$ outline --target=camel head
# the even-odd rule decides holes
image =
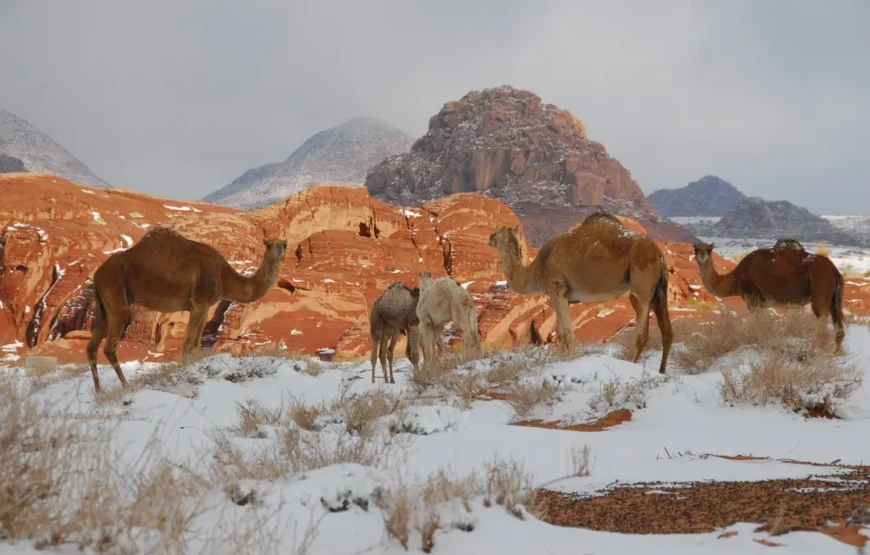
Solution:
[[[705,264],[712,260],[712,252],[716,245],[712,243],[709,244],[701,242],[694,244],[694,252],[697,262],[701,265]]]
[[[432,275],[430,271],[418,271],[418,289],[423,290],[429,285],[433,283]]]
[[[494,248],[501,250],[502,246],[505,245],[519,249],[519,227],[500,226],[495,232],[490,235],[488,246]]]
[[[266,254],[271,256],[279,262],[284,260],[286,253],[287,241],[283,239],[270,239],[263,237],[263,243],[266,248]]]

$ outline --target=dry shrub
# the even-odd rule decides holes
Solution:
[[[261,426],[270,425],[275,426],[281,421],[282,413],[281,409],[269,409],[263,406],[255,399],[251,398],[242,403],[235,403],[240,416],[240,422],[233,430],[236,434],[246,437],[261,438],[265,437]]]
[[[456,395],[464,407],[470,406],[483,391],[483,378],[467,369],[460,369],[461,366],[478,359],[464,354],[443,354],[434,361],[430,361],[420,365],[410,373],[410,383],[418,395],[431,389],[440,390],[440,392]]]
[[[666,378],[658,374],[651,375],[645,371],[639,379],[625,379],[617,374],[608,380],[600,382],[600,386],[598,390],[590,399],[588,403],[592,409],[602,414],[627,407],[638,409],[645,407],[648,392],[661,384]]]
[[[531,476],[525,473],[521,462],[497,460],[485,462],[483,471],[461,479],[443,470],[430,475],[419,489],[402,484],[392,490],[384,492],[377,503],[383,512],[387,534],[407,550],[413,530],[420,535],[421,549],[428,554],[435,547],[435,533],[439,530],[455,529],[470,533],[474,528],[472,514],[472,501],[480,501],[485,508],[499,505],[516,518],[523,519],[522,505],[533,512],[539,509]]]
[[[279,358],[291,361],[298,361],[300,364],[295,369],[299,372],[305,373],[312,376],[318,376],[324,371],[324,367],[321,361],[304,352],[300,349],[295,347],[290,348],[283,344],[276,346],[246,351],[240,358],[254,358],[258,357]]]
[[[560,400],[560,392],[557,385],[553,384],[548,380],[542,380],[538,383],[530,384],[515,384],[508,388],[506,394],[506,400],[513,410],[516,420],[521,420],[527,418],[538,405],[551,405]]]
[[[691,375],[707,371],[716,360],[744,346],[750,346],[762,349],[782,345],[795,339],[812,340],[818,337],[819,323],[813,314],[804,310],[788,310],[785,315],[780,316],[768,310],[760,310],[747,314],[738,314],[729,310],[724,311],[713,321],[696,324],[679,335],[682,348],[673,350],[671,357],[674,364],[684,369]]]
[[[576,477],[585,477],[590,475],[592,466],[591,457],[591,448],[587,445],[585,445],[580,451],[573,447],[570,452],[571,462],[571,476]]]
[[[849,398],[862,385],[862,375],[856,368],[839,364],[831,354],[808,349],[802,349],[798,346],[787,346],[781,349],[770,349],[763,351],[759,360],[750,363],[748,372],[741,373],[731,370],[723,372],[723,381],[720,387],[720,396],[724,402],[732,404],[765,405],[771,403],[780,403],[796,412],[812,409],[821,409],[832,415],[837,406]]]

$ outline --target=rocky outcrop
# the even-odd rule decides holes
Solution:
[[[10,156],[4,154],[0,154],[0,173],[12,173],[25,172],[26,170],[24,163],[20,159]]]
[[[716,237],[765,239],[786,237],[804,241],[824,241],[834,245],[860,246],[861,241],[850,234],[835,227],[829,220],[811,213],[809,210],[786,201],[766,201],[758,197],[751,197],[738,204],[707,230],[695,230],[701,235]]]
[[[92,327],[92,273],[112,253],[130,247],[152,226],[166,225],[191,238],[214,245],[240,273],[252,272],[263,258],[262,236],[286,236],[290,248],[276,286],[260,301],[244,305],[219,303],[209,316],[204,338],[206,345],[235,352],[284,346],[310,353],[333,348],[338,358],[356,358],[369,352],[367,315],[375,298],[396,279],[415,286],[417,270],[430,270],[434,276],[450,275],[470,291],[477,303],[482,341],[497,348],[529,343],[534,337],[551,338],[556,317],[545,295],[523,296],[506,289],[497,251],[488,247],[488,236],[501,225],[523,226],[508,205],[478,193],[455,194],[411,208],[393,206],[370,197],[365,187],[315,186],[283,201],[251,213],[205,203],[182,203],[120,189],[95,189],[43,174],[0,174],[0,309],[0,356],[10,362],[26,353],[58,355],[62,361],[85,361],[84,349]],[[159,314],[135,307],[120,352],[121,359],[165,360],[178,354],[187,323],[187,313]],[[604,340],[634,318],[626,295],[616,301],[594,305],[578,304],[571,306],[578,337],[584,340]],[[669,296],[678,307],[691,297],[707,300],[688,244],[662,243],[670,273]],[[717,257],[717,267],[724,271],[734,265]],[[633,229],[644,230],[637,222],[625,220]],[[675,319],[691,313],[675,310]]]
[[[374,197],[395,204],[419,206],[427,202],[455,193],[476,192],[501,200],[517,212],[523,222],[532,245],[539,245],[554,232],[563,231],[582,220],[589,211],[600,207],[640,220],[655,238],[690,241],[694,237],[675,223],[659,223],[643,193],[626,168],[608,154],[602,143],[588,139],[586,127],[569,112],[543,102],[533,93],[504,86],[468,93],[458,101],[448,102],[430,119],[428,132],[414,143],[410,152],[389,157],[371,170],[366,179],[366,187]]]
[[[661,189],[650,194],[647,198],[650,204],[658,215],[666,217],[723,216],[738,204],[748,198],[731,184],[716,176],[708,175],[679,189]]]
[[[76,182],[99,187],[112,187],[108,183],[97,176],[84,164],[73,156],[47,135],[34,127],[28,122],[5,110],[0,109],[0,157],[6,157],[7,163],[0,159],[0,166],[12,163],[9,159],[17,159],[22,165],[17,169],[0,170],[0,173],[18,171],[49,173]]]
[[[284,199],[314,184],[363,185],[369,169],[388,156],[408,151],[412,141],[410,136],[383,121],[374,118],[359,117],[351,119],[336,127],[322,131],[312,136],[283,162],[264,165],[248,170],[230,184],[204,197],[203,201],[245,209],[255,209]]]

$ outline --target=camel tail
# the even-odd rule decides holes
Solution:
[[[653,294],[652,305],[656,318],[657,324],[661,333],[662,341],[662,358],[660,366],[660,374],[665,374],[671,346],[673,339],[673,333],[669,315],[667,300],[668,292],[668,273],[666,264],[663,257],[661,259],[661,273]]]
[[[843,302],[843,280],[842,275],[838,273],[836,276],[836,282],[834,292],[831,301],[831,305],[830,309],[834,326],[839,329],[842,329],[844,325],[844,318],[842,306]]]

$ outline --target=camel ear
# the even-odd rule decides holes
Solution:
[[[712,242],[709,246],[711,251],[712,250],[715,248],[715,244],[713,243]]]
[[[265,237],[263,237],[263,242],[264,246],[268,246],[269,243],[267,238]]]

